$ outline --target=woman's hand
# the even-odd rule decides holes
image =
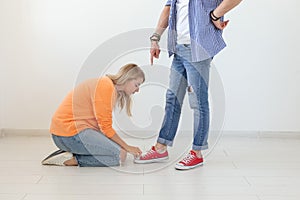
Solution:
[[[117,133],[115,134],[114,135],[114,136],[110,138],[111,140],[115,142],[119,145],[127,152],[135,156],[137,156],[141,155],[142,151],[137,147],[128,145],[128,144],[121,139]]]
[[[142,152],[139,148],[134,146],[129,146],[128,144],[128,146],[125,150],[129,153],[135,156],[136,157],[141,155],[142,153]]]

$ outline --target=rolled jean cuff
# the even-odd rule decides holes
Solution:
[[[76,158],[80,155],[73,154],[78,164],[78,167],[91,167],[82,162],[81,161],[79,158]]]
[[[192,149],[197,151],[204,150],[208,149],[208,145],[200,146],[194,145],[193,144]]]
[[[173,145],[173,141],[167,140],[159,137],[157,140],[158,143],[172,147]]]

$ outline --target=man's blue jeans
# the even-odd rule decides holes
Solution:
[[[190,45],[176,45],[176,53],[174,56],[171,68],[170,76],[169,89],[167,90],[166,97],[165,114],[163,122],[157,142],[165,145],[172,146],[177,130],[181,112],[184,97],[187,91],[188,93],[190,106],[194,113],[193,136],[193,143],[192,150],[203,150],[208,148],[207,137],[208,139],[209,123],[209,112],[208,89],[210,65],[212,59],[208,59],[200,62],[191,62],[191,52]]]

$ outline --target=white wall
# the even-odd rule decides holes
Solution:
[[[300,6],[300,2],[295,0],[288,0],[281,3],[269,0],[259,1],[244,1],[239,8],[235,10],[227,17],[233,19],[225,34],[228,44],[228,48],[220,54],[216,60],[216,64],[222,77],[224,82],[227,106],[226,109],[227,113],[226,128],[240,130],[269,130],[296,131],[300,129],[299,117],[300,109],[300,92],[299,88],[300,78],[299,58],[300,46],[300,40],[297,32],[300,32],[300,24],[295,22],[295,18]]]
[[[94,50],[110,39],[126,32],[141,29],[151,28],[155,26],[164,1],[153,0],[104,1],[92,0],[0,0],[0,30],[1,107],[1,119],[0,128],[33,129],[47,129],[53,113],[64,96],[76,83],[83,66]],[[288,0],[280,4],[270,0],[260,1],[256,0],[248,1],[244,0],[242,4],[225,17],[231,20],[227,29],[224,34],[228,47],[214,59],[215,66],[222,79],[225,94],[226,108],[225,130],[292,131],[300,131],[300,124],[297,117],[300,110],[300,91],[297,87],[300,83],[299,58],[298,54],[300,41],[296,34],[300,31],[300,26],[297,22],[297,10],[300,5],[298,0]],[[140,127],[148,127],[150,122],[154,128],[159,126],[161,119],[155,119],[151,122],[152,117],[163,113],[164,97],[163,86],[155,88],[144,87],[135,99],[136,105],[134,109],[135,117],[132,121]],[[110,69],[113,73],[122,62],[136,62],[141,65],[148,65],[148,50],[143,49],[128,54],[112,61]],[[192,115],[186,100],[184,108],[181,129],[191,130]],[[150,70],[161,70],[163,75],[170,61],[164,51],[161,60],[155,63],[164,67],[148,68],[147,72],[150,77],[157,72]],[[115,50],[108,49],[104,59]],[[149,35],[145,35],[145,42],[148,42]],[[151,89],[155,91],[156,96],[153,96]],[[124,45],[131,41],[124,41]]]

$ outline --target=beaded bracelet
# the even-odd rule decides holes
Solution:
[[[153,33],[153,34],[150,38],[151,41],[155,41],[159,42],[161,37],[158,33]]]

